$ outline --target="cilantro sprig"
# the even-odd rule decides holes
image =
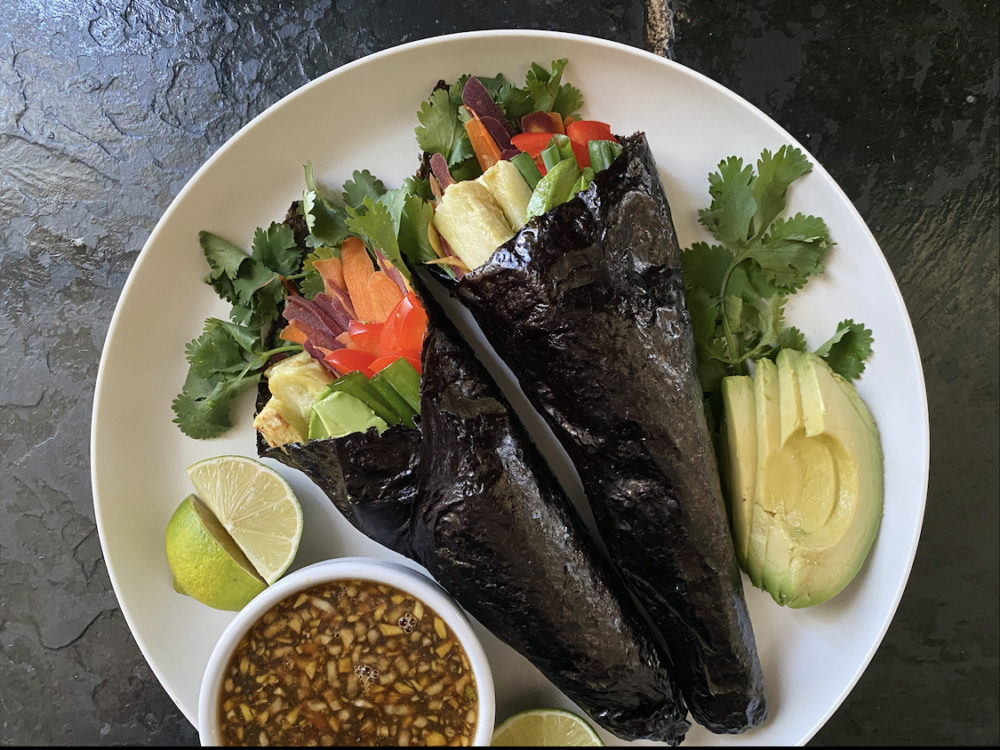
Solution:
[[[688,307],[690,312],[702,387],[708,397],[717,392],[725,375],[747,374],[749,361],[775,357],[781,348],[808,350],[804,334],[785,320],[785,307],[789,296],[804,286],[809,278],[824,271],[824,259],[833,242],[823,219],[798,213],[783,218],[789,188],[793,182],[811,171],[812,165],[798,148],[783,146],[774,153],[764,149],[755,166],[734,155],[722,161],[709,177],[710,206],[699,211],[699,221],[719,243],[697,242],[683,252],[682,259]],[[849,380],[859,377],[872,350],[871,331],[850,319],[841,322],[833,336],[816,351],[837,372]]]
[[[259,334],[249,327],[211,317],[205,323],[203,334],[186,345],[186,357],[189,364],[189,370],[181,392],[171,404],[176,416],[174,421],[186,435],[199,439],[216,437],[231,428],[230,408],[234,399],[247,389],[258,384],[261,372],[274,354],[301,350],[300,346],[291,344],[266,350],[260,343]]]
[[[462,91],[470,76],[464,75],[446,87],[436,88],[420,106],[417,115],[419,124],[415,129],[418,146],[426,153],[439,153],[445,157],[451,174],[457,180],[473,179],[482,173],[464,125],[469,116],[462,105]],[[538,110],[559,112],[563,117],[578,116],[583,106],[583,97],[579,89],[562,81],[562,75],[568,63],[566,58],[551,61],[551,70],[533,62],[526,74],[524,87],[516,86],[501,74],[491,77],[477,76],[505,116],[513,123],[519,123],[522,116]]]
[[[286,342],[270,346],[283,304],[290,290],[309,298],[324,290],[324,282],[312,261],[340,255],[340,246],[349,235],[360,237],[369,248],[378,248],[403,275],[410,275],[403,257],[419,263],[436,256],[427,235],[433,209],[424,199],[430,188],[411,177],[399,189],[390,189],[368,170],[356,170],[337,195],[325,190],[316,179],[311,164],[305,165],[305,188],[296,208],[309,232],[297,241],[291,225],[276,222],[256,230],[250,253],[224,238],[206,230],[199,233],[199,242],[210,271],[204,280],[223,299],[231,304],[230,321],[209,317],[200,336],[185,345],[189,370],[180,393],[172,403],[176,423],[185,434],[195,438],[211,438],[225,433],[232,425],[230,414],[233,402],[240,394],[259,383],[261,375],[275,356],[303,350],[300,345]]]
[[[300,273],[305,250],[297,245],[293,232],[288,226],[276,222],[265,228],[256,229],[250,255],[225,238],[207,231],[199,232],[199,242],[210,270],[205,280],[219,296],[231,303],[230,322],[214,318],[208,319],[200,336],[187,344],[186,353],[189,369],[182,390],[172,403],[176,423],[184,433],[196,438],[210,438],[221,434],[231,427],[230,406],[238,395],[258,382],[261,371],[275,354],[302,349],[296,344],[267,349],[262,342],[270,340],[273,326],[280,316],[280,307],[287,293],[286,284]]]

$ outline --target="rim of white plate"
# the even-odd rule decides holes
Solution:
[[[446,44],[477,38],[535,38],[562,39],[642,58],[691,77],[776,128],[789,142],[802,150],[813,162],[813,171],[828,181],[875,247],[879,248],[879,259],[890,278],[895,279],[877,242],[853,203],[819,161],[781,126],[755,106],[721,84],[690,68],[647,51],[618,42],[580,34],[532,29],[494,29],[440,35],[406,43],[370,54],[331,70],[294,90],[267,108],[238,130],[203,163],[174,198],[149,235],[126,280],[109,325],[95,383],[90,443],[91,459],[91,481],[96,523],[103,554],[107,563],[107,543],[104,536],[97,473],[102,387],[109,343],[114,337],[122,307],[151,247],[185,195],[213,165],[249,131],[306,92],[332,78],[349,74],[356,68],[380,59],[408,53],[417,48]],[[923,451],[917,458],[924,469],[919,507],[919,522],[915,525],[913,538],[909,540],[909,558],[876,638],[867,651],[856,673],[829,708],[815,723],[801,743],[806,743],[839,707],[861,677],[881,643],[895,614],[911,572],[925,512],[930,449],[926,389],[916,338],[907,312],[909,342],[915,354],[921,399],[920,407]],[[119,595],[120,588],[114,567],[109,564],[107,568],[119,605],[132,634],[151,669],[176,705],[182,705],[171,685],[165,682],[149,655],[149,648],[134,627],[134,619],[128,607]],[[906,305],[895,282],[892,287],[896,303],[906,312]]]

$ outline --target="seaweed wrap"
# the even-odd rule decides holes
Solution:
[[[578,471],[613,562],[667,641],[675,676],[695,720],[717,733],[738,733],[764,721],[767,711],[762,674],[730,534],[696,368],[689,314],[685,306],[679,250],[666,197],[644,134],[621,139],[622,152],[583,192],[530,221],[487,260],[454,283],[451,291],[469,310],[569,454]]]
[[[582,522],[499,390],[451,324],[428,303],[429,320],[421,354],[420,414],[415,427],[399,425],[338,437],[261,448],[261,454],[306,472],[354,526],[370,537],[423,565],[476,620],[524,656],[601,726],[623,739],[647,738],[677,745],[687,731],[686,708],[673,680],[668,656],[614,571],[586,533]]]

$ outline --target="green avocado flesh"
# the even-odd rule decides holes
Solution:
[[[735,376],[723,380],[725,419],[720,440],[728,507],[738,559],[754,585],[767,591],[780,604],[798,608],[825,602],[845,588],[856,575],[870,551],[880,523],[883,501],[883,458],[877,426],[853,386],[837,374],[817,355],[782,349],[775,363],[765,359],[756,363],[753,377]]]
[[[313,411],[309,426],[309,439],[319,439],[344,436],[356,432],[364,432],[375,426],[380,432],[387,428],[386,422],[375,414],[371,407],[363,401],[343,391],[334,391],[327,396],[318,400],[313,406]]]

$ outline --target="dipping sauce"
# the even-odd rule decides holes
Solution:
[[[344,580],[319,584],[282,600],[263,615],[239,642],[226,670],[219,700],[219,724],[222,745],[436,745],[469,746],[475,733],[478,707],[476,684],[467,655],[450,627],[433,610],[411,595],[386,584],[359,580]]]

